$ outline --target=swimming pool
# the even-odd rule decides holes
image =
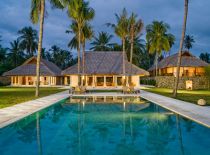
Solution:
[[[89,98],[71,98],[56,104],[50,107],[33,114],[0,130],[0,155],[29,155],[35,155],[39,154],[48,155],[75,155],[79,154],[84,155],[130,155],[148,154],[155,155],[196,155],[200,154],[205,155],[210,155],[210,129],[200,125],[187,119],[175,114],[139,97],[133,98],[111,97],[93,97]]]

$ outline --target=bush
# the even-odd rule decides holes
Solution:
[[[156,81],[153,79],[142,79],[141,81],[140,79],[140,84],[149,85],[155,86],[156,85]]]

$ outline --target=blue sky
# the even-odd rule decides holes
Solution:
[[[176,39],[176,43],[171,50],[172,54],[178,50],[181,35],[181,31],[183,19],[183,12],[184,8],[183,6],[184,0],[116,0],[89,0],[91,7],[95,8],[96,15],[92,23],[95,33],[102,31],[106,31],[113,35],[112,30],[104,25],[105,23],[110,22],[115,22],[114,13],[120,13],[125,6],[129,13],[133,12],[137,13],[142,20],[143,20],[145,25],[149,24],[154,20],[162,20],[167,23],[171,26],[170,32],[175,35]],[[30,6],[31,0],[5,0],[7,1],[0,0],[0,13],[1,17],[0,24],[0,34],[2,37],[2,44],[5,46],[9,46],[9,42],[17,38],[17,31],[25,26],[32,26],[38,30],[38,26],[32,25],[29,18]],[[202,52],[210,52],[210,17],[209,19],[210,11],[210,1],[204,0],[197,1],[190,1],[189,8],[189,14],[187,26],[187,34],[193,35],[196,42],[192,50],[191,49],[192,53],[198,56]],[[73,37],[69,34],[64,33],[72,21],[67,17],[65,9],[64,11],[51,9],[48,3],[47,6],[48,16],[45,21],[44,41],[43,44],[44,47],[49,48],[55,44],[63,48],[67,49],[68,41]],[[116,42],[120,42],[119,38],[116,37],[111,41]],[[90,45],[87,45],[87,49],[89,49]],[[143,33],[145,36],[145,31]],[[74,53],[76,51],[71,51]]]

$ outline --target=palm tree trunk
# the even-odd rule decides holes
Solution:
[[[155,59],[155,71],[156,69],[155,74],[156,78],[158,75],[158,52],[156,52]]]
[[[131,47],[130,52],[130,79],[129,83],[131,84],[132,72],[132,67],[133,53],[133,48],[134,40],[133,29],[132,27],[131,34],[131,42],[130,40],[131,44],[131,45],[130,49]]]
[[[182,35],[180,43],[178,58],[177,65],[175,80],[173,93],[173,97],[177,97],[177,92],[179,80],[180,69],[181,61],[182,54],[183,44],[185,36],[186,30],[187,19],[188,13],[188,6],[189,0],[185,0],[185,10],[184,17],[184,21],[182,29]]]
[[[78,35],[78,87],[81,83],[80,78],[80,55],[81,41],[81,30],[79,26],[78,30],[79,28],[78,32],[79,30]]]
[[[82,51],[83,49],[82,54],[82,74],[84,77],[85,71],[85,42],[84,40],[82,47],[83,47]],[[82,78],[82,86],[84,81]]]
[[[122,41],[123,43],[123,75],[125,75],[125,41],[124,37]]]
[[[39,95],[39,89],[40,79],[39,81],[40,77],[40,66],[41,52],[42,48],[43,34],[44,19],[45,7],[45,0],[41,0],[41,7],[40,22],[40,28],[39,35],[38,50],[37,60],[36,71],[36,91],[35,96],[38,97]]]
[[[125,78],[123,83],[126,85],[127,84],[125,74],[125,38],[123,38],[122,41],[123,49],[123,51],[122,60],[123,58],[122,62],[123,68],[122,66],[123,70],[123,75]]]

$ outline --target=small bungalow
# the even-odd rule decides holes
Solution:
[[[140,86],[140,77],[143,76],[148,75],[150,74],[146,71],[128,62],[126,55],[125,58],[125,70],[126,74],[124,76],[123,73],[123,56],[122,52],[113,52],[107,51],[109,52],[85,52],[85,65],[83,74],[79,77],[82,78],[79,80],[78,71],[78,64],[72,66],[62,71],[62,75],[64,76],[64,84],[67,85],[74,87],[78,86],[78,81],[80,81],[82,81],[83,85],[90,88],[120,88],[123,86],[123,82],[128,82],[128,76],[130,77],[129,82],[130,80],[133,85],[133,86],[138,87]],[[80,71],[82,74],[82,72],[83,68],[81,67]]]
[[[193,56],[190,52],[186,51],[185,50],[182,54],[181,64],[180,71],[180,76],[187,77],[199,76],[203,76],[205,73],[204,67],[208,65],[209,64],[205,62],[195,56]],[[158,63],[157,70],[158,73],[157,74],[159,76],[175,76],[176,74],[176,69],[178,57],[178,53],[174,54],[165,58]],[[154,76],[156,75],[156,67],[154,64],[148,71],[150,72],[150,76]]]
[[[36,67],[37,59],[36,57],[32,57],[23,63],[22,65],[15,68],[9,71],[4,73],[3,76],[6,76],[11,77],[11,86],[34,86],[36,81]],[[40,66],[40,85],[43,86],[50,86],[61,85],[62,83],[61,69],[51,62],[47,61],[48,60],[41,59]]]

